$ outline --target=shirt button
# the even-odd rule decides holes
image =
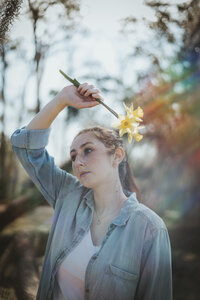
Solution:
[[[97,259],[97,256],[96,255],[94,256],[93,257],[94,260]]]

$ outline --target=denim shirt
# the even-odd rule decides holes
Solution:
[[[110,224],[100,248],[91,258],[86,269],[85,280],[85,300],[112,300],[172,300],[172,281],[171,248],[167,228],[162,219],[148,207],[138,202],[135,193],[124,191],[128,197],[117,216]],[[55,300],[58,292],[58,284],[56,278],[56,273],[60,264],[69,253],[78,245],[90,228],[94,212],[94,197],[93,190],[85,187],[79,182],[77,178],[56,166],[53,157],[48,154],[46,147],[51,129],[27,130],[25,126],[14,132],[11,137],[12,148],[26,171],[36,186],[54,210],[53,218],[48,238],[36,300]]]

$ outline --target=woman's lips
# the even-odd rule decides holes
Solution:
[[[85,176],[89,173],[91,172],[84,172],[80,174],[80,177],[84,177]]]

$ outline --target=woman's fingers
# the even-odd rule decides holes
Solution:
[[[94,85],[88,85],[88,83],[84,83],[82,84],[78,87],[78,91],[81,95],[85,95],[83,94],[89,89],[95,88]]]
[[[77,90],[80,94],[86,96],[86,97],[92,94],[93,93],[100,93],[100,90],[94,87],[96,86],[92,85],[88,85],[88,83],[84,83],[80,85]]]
[[[77,89],[78,92],[80,92],[84,85],[87,85],[87,83],[83,83],[82,85],[81,83]]]
[[[94,93],[90,96],[93,98],[99,99],[103,101],[104,101],[103,97],[98,93]]]
[[[88,100],[90,101],[84,101],[79,103],[79,108],[86,108],[93,107],[100,104],[98,103],[100,102],[95,101],[95,98],[94,100],[93,98],[94,101]]]
[[[88,83],[84,83],[80,85],[77,89],[78,93],[82,96],[84,97],[88,97],[88,99],[92,100],[93,104],[92,104],[93,106],[95,101],[95,105],[96,105],[100,104],[94,99],[101,99],[103,102],[104,100],[100,94],[100,90],[94,87],[96,86],[92,85],[89,85]],[[84,104],[86,104],[86,101],[84,101]]]
[[[99,93],[100,91],[98,89],[94,88],[89,88],[84,94],[84,96],[88,96],[94,93],[95,95],[95,93]]]
[[[85,86],[89,84],[87,83],[83,83],[82,85],[81,83],[77,89],[79,91]]]

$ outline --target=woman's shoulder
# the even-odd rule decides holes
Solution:
[[[134,212],[135,218],[137,221],[138,222],[145,224],[151,231],[156,231],[162,229],[168,230],[167,229],[166,225],[163,219],[153,210],[146,205],[142,203],[139,202]]]

